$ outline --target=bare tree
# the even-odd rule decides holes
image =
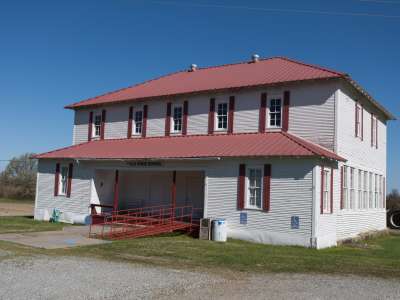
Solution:
[[[387,204],[387,209],[391,210],[400,209],[400,195],[398,190],[397,189],[393,189],[391,193],[388,194],[386,198]]]
[[[0,197],[20,199],[34,199],[35,194],[36,182],[37,164],[37,160],[30,158],[35,154],[31,153],[27,153],[18,157],[14,157],[9,163],[6,167],[4,171],[0,175]]]

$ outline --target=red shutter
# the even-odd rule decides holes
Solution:
[[[331,168],[330,181],[330,212],[332,215],[333,211],[333,188],[334,172],[333,168]]]
[[[58,196],[59,192],[59,183],[60,169],[60,165],[58,162],[56,165],[55,173],[54,190],[54,196]]]
[[[358,104],[359,103],[355,102],[355,137],[358,137],[358,125],[359,121],[358,117],[359,119],[358,110]]]
[[[284,94],[283,112],[282,129],[284,131],[288,131],[289,125],[289,115],[290,97],[290,91],[285,91]]]
[[[143,112],[142,129],[142,137],[146,137],[147,125],[148,106],[146,105],[144,105],[143,108]]]
[[[237,206],[239,210],[243,210],[245,205],[245,176],[246,168],[245,164],[240,164],[239,167],[238,186],[238,201]]]
[[[323,202],[324,186],[324,168],[325,167],[321,166],[321,187],[320,204],[320,213],[323,214]]]
[[[188,101],[184,101],[183,106],[183,122],[182,131],[182,135],[187,135],[188,118]]]
[[[363,113],[364,109],[362,105],[360,109],[361,109],[361,139],[363,142],[363,130],[364,132],[363,128],[364,130],[363,125]]]
[[[165,136],[169,136],[170,134],[171,128],[171,109],[172,105],[169,101],[169,103],[167,103],[166,115],[165,122]]]
[[[93,112],[90,112],[89,115],[88,130],[88,141],[91,141],[92,137],[93,121]]]
[[[228,122],[228,128],[227,132],[228,134],[232,134],[233,132],[234,118],[235,100],[235,96],[230,96],[229,101],[229,105]]]
[[[341,179],[340,184],[341,189],[340,194],[340,209],[342,210],[344,207],[344,193],[343,195],[344,189],[344,168],[345,167],[341,166],[340,181]]]
[[[267,98],[267,93],[262,93],[261,96],[260,106],[259,113],[259,131],[260,133],[264,133],[265,132],[266,122],[266,116]]]
[[[375,118],[375,124],[376,130],[375,128],[376,134],[376,138],[375,136],[376,140],[375,141],[376,149],[378,149],[378,120],[379,119]]]
[[[133,107],[129,107],[128,125],[128,127],[127,138],[131,138],[132,136],[132,130],[133,114]]]
[[[210,101],[209,109],[208,124],[208,134],[213,134],[214,130],[214,126],[215,110],[215,98],[211,98]]]
[[[263,210],[268,212],[269,210],[270,212],[270,200],[271,180],[271,165],[269,164],[265,164],[264,167],[263,187]]]
[[[73,173],[73,164],[71,163],[69,164],[68,173],[67,190],[66,197],[70,198],[71,194],[72,183]]]
[[[100,139],[102,139],[103,141],[105,134],[105,130],[106,114],[106,110],[102,110],[101,126]]]

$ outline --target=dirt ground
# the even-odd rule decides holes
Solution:
[[[1,200],[0,205],[0,217],[3,216],[31,216],[33,215],[34,207],[34,203],[24,202],[19,203],[17,202],[2,202]]]

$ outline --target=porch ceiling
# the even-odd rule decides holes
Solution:
[[[268,132],[266,133],[226,134],[220,135],[198,135],[121,139],[115,139],[92,141],[60,149],[37,155],[36,158],[43,159],[58,159],[62,158],[77,159],[169,159],[227,157],[320,157],[342,161],[346,160],[327,149],[286,132]]]

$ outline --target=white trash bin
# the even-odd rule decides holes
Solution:
[[[227,240],[227,223],[225,219],[216,219],[212,221],[214,222],[213,223],[212,239],[213,241],[222,242],[226,242]]]

